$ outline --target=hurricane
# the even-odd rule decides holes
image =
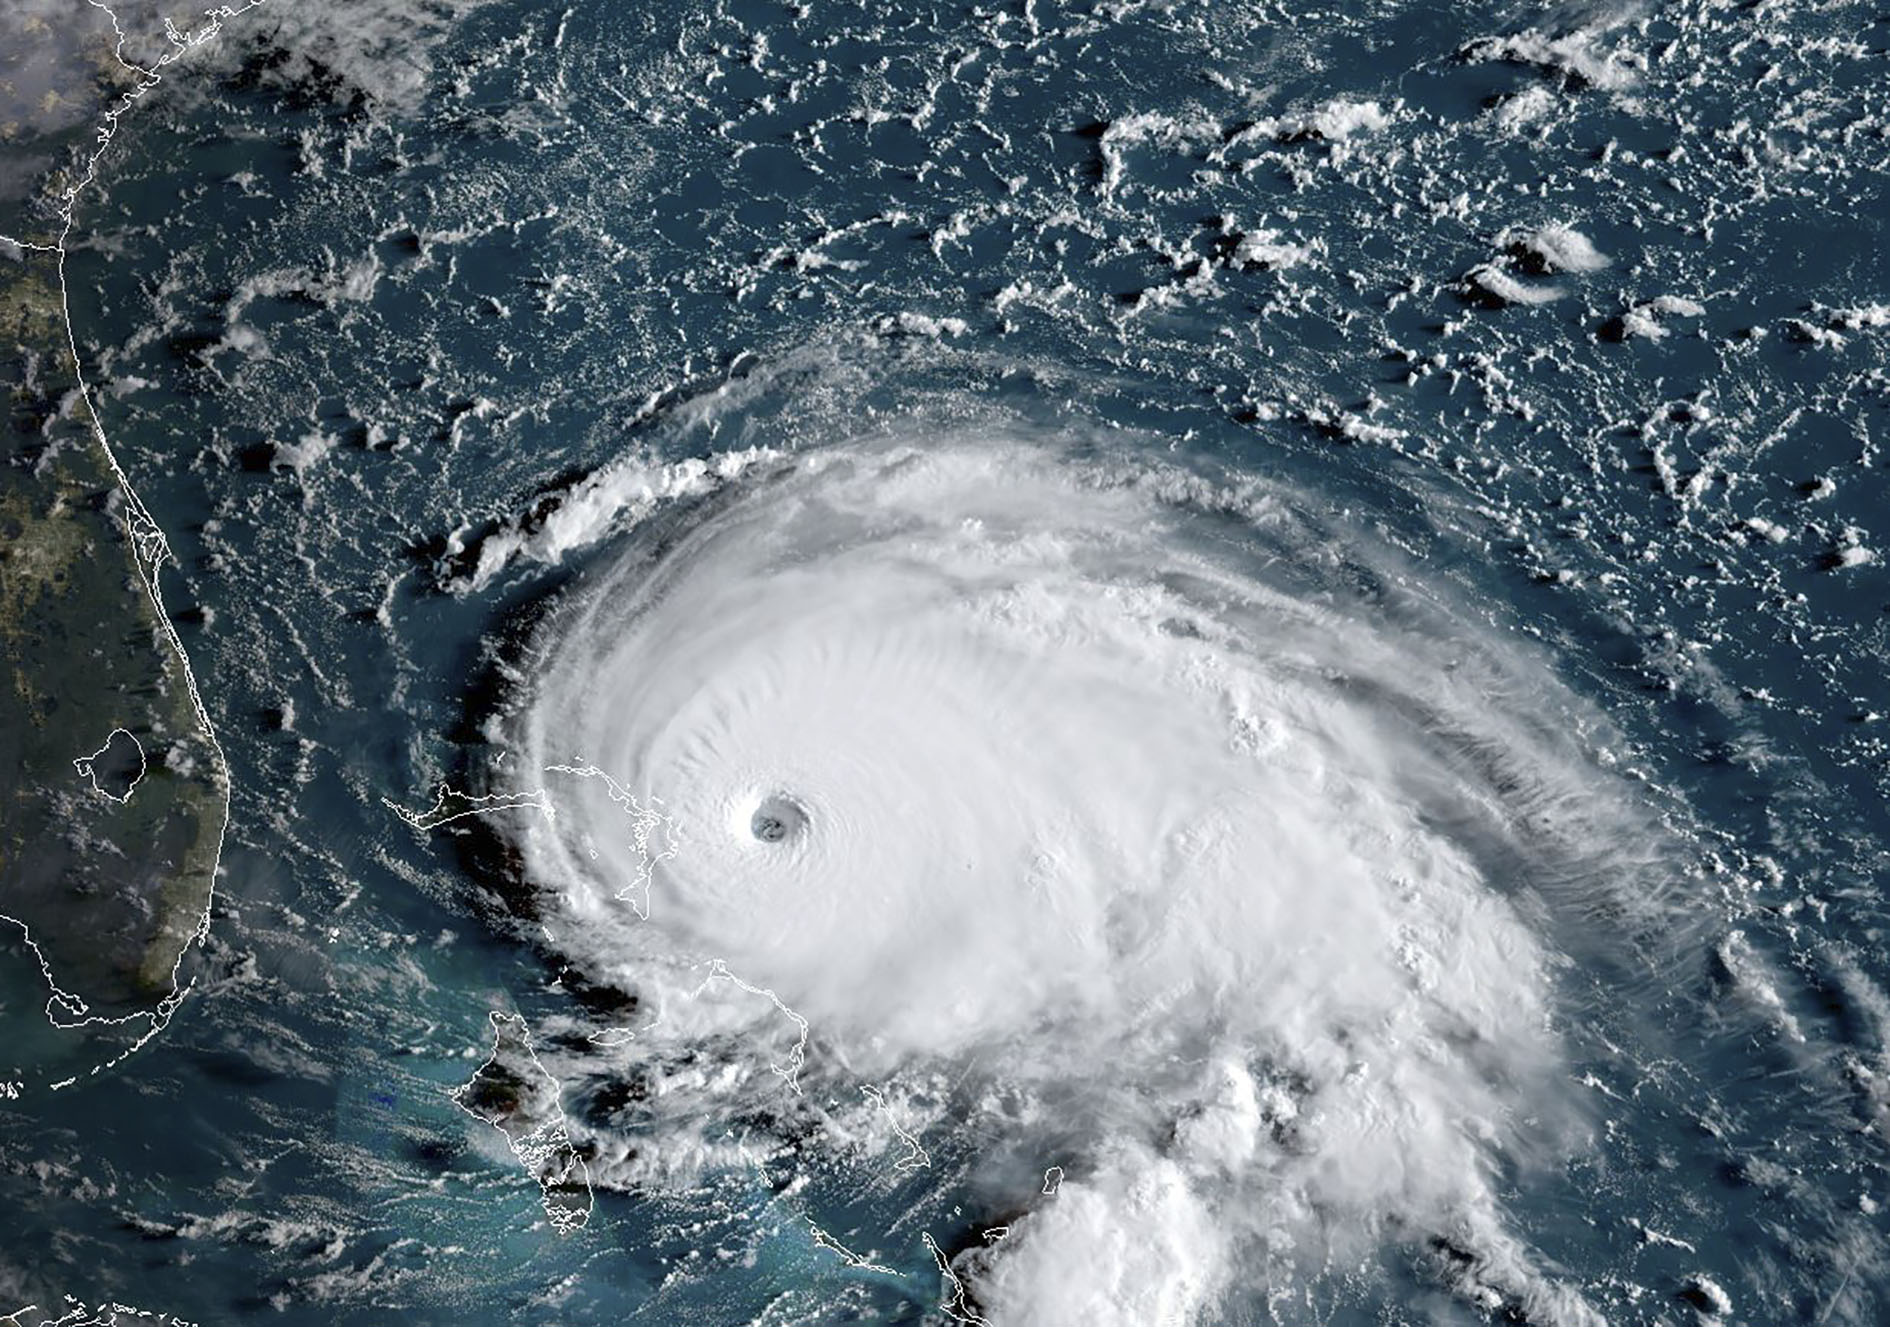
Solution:
[[[545,814],[525,817],[517,849],[553,947],[590,981],[637,994],[636,1027],[602,1039],[638,1077],[639,1129],[595,1137],[605,1182],[652,1183],[654,1138],[697,1164],[727,1119],[765,1120],[760,1133],[896,1170],[922,1187],[948,1151],[989,1208],[983,1237],[935,1247],[962,1320],[1037,1325],[1207,1323],[1219,1304],[1286,1297],[1302,1277],[1402,1247],[1475,1302],[1555,1325],[1601,1320],[1509,1227],[1504,1191],[1583,1144],[1591,1123],[1567,1092],[1568,1063],[1602,1027],[1596,990],[1649,962],[1678,915],[1660,831],[1617,768],[1618,739],[1540,652],[1523,647],[1361,520],[1265,475],[1160,461],[1159,447],[998,418],[893,424],[747,466],[726,484],[637,522],[538,626],[533,667],[501,740],[513,794],[546,788]]]
[[[1565,5],[1045,0],[1001,4],[222,0],[195,16],[147,0],[13,0],[0,53],[0,357],[12,365],[0,534],[0,1327],[125,1322],[335,1327],[1883,1327],[1890,1322],[1890,391],[1890,9],[1818,0]]]

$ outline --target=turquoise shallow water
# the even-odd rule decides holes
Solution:
[[[30,1089],[0,1112],[0,1299],[117,1301],[200,1322],[929,1322],[965,1313],[921,1236],[957,1254],[1037,1201],[1015,1179],[1044,1167],[964,1116],[929,1117],[930,1169],[869,1185],[763,1096],[694,1122],[702,1139],[750,1138],[773,1159],[659,1185],[622,1155],[674,1146],[586,1037],[601,1017],[576,946],[547,943],[474,821],[417,834],[390,811],[505,766],[497,717],[530,690],[504,671],[544,640],[546,613],[765,483],[766,468],[639,524],[621,509],[554,561],[530,541],[637,456],[653,467],[757,446],[800,457],[868,434],[998,429],[1288,486],[1331,528],[1397,551],[1407,581],[1309,562],[1288,592],[1347,604],[1436,592],[1599,714],[1685,924],[1658,960],[1608,966],[1571,943],[1550,1013],[1570,1034],[1556,1092],[1595,1126],[1578,1146],[1498,1151],[1489,1185],[1529,1260],[1612,1323],[1689,1323],[1726,1295],[1732,1322],[1878,1323],[1890,1310],[1883,1246],[1890,1026],[1885,927],[1885,406],[1890,397],[1885,23],[1867,6],[1564,8],[1177,4],[537,6],[498,2],[419,22],[398,55],[337,39],[355,14],[232,28],[127,124],[79,221],[71,309],[109,436],[180,559],[169,585],[237,790],[219,905],[193,997],[165,1036],[106,1078],[57,1095]],[[1580,1321],[1520,1292],[1452,1229],[1374,1229],[1348,1262],[1241,1279],[1206,1322]],[[490,1008],[522,1013],[561,1083],[574,1144],[597,1149],[592,1216],[577,1236],[555,1236],[518,1158],[448,1097],[487,1057]],[[25,1063],[60,1061],[26,1023],[6,1033]],[[1602,951],[1619,919],[1599,909],[1572,932]],[[519,530],[526,553],[478,567]],[[816,1226],[875,1265],[822,1248]]]

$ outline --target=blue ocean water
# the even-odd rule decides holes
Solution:
[[[534,5],[498,1],[412,17],[412,42],[351,43],[352,9],[237,21],[125,124],[78,216],[70,309],[107,434],[180,561],[167,588],[233,770],[232,829],[197,990],[163,1038],[104,1078],[0,1110],[1,1290],[23,1302],[116,1301],[195,1321],[816,1323],[976,1320],[921,1235],[956,1253],[1021,1212],[980,1165],[1003,1142],[939,1124],[928,1171],[869,1186],[759,1111],[698,1123],[704,1138],[769,1137],[768,1162],[661,1184],[631,1161],[666,1135],[597,1104],[610,1073],[588,1063],[577,960],[508,895],[502,852],[465,821],[418,833],[393,813],[504,765],[502,723],[553,609],[694,519],[686,502],[651,536],[612,475],[754,448],[800,456],[883,430],[1069,436],[1292,488],[1334,530],[1361,530],[1495,638],[1514,643],[1612,726],[1620,776],[1656,833],[1687,938],[1637,972],[1573,962],[1554,1015],[1576,1025],[1560,1091],[1596,1122],[1590,1142],[1490,1179],[1528,1258],[1613,1323],[1686,1323],[1701,1315],[1754,1323],[1883,1322],[1890,983],[1885,957],[1885,479],[1890,27],[1870,5],[1308,6],[1187,3]],[[1449,1231],[1380,1230],[1356,1261],[1285,1284],[1249,1277],[1201,1322],[1583,1321],[1519,1290]],[[490,1009],[537,1027],[580,1148],[596,1147],[590,1220],[560,1237],[507,1140],[452,1101],[491,1051]],[[588,492],[616,494],[595,523],[564,516]]]

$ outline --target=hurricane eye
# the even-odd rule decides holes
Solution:
[[[798,836],[806,829],[807,814],[797,801],[783,794],[774,794],[764,799],[755,809],[750,820],[750,832],[756,841],[767,844],[779,844]]]

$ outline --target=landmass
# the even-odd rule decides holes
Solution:
[[[130,485],[95,414],[68,319],[64,266],[74,210],[123,114],[158,81],[155,72],[123,62],[116,17],[103,5],[76,5],[56,21],[28,16],[19,48],[0,58],[0,138],[9,141],[9,161],[34,163],[37,174],[0,177],[0,352],[10,371],[0,479],[0,771],[0,923],[37,974],[6,973],[10,993],[37,979],[53,1026],[125,1033],[139,1046],[167,1024],[188,983],[179,976],[182,958],[207,925],[229,796],[226,767],[157,581],[170,556],[167,540]],[[0,1052],[0,1077],[38,1078],[42,1066],[16,1063],[26,1039],[9,1036]],[[104,1062],[127,1053],[118,1043]]]
[[[557,1233],[570,1234],[586,1225],[594,1202],[588,1165],[571,1141],[560,1098],[560,1085],[537,1058],[524,1018],[495,1011],[489,1015],[495,1036],[492,1053],[471,1080],[450,1095],[465,1112],[503,1132],[514,1154],[540,1186],[545,1214]]]
[[[132,1323],[142,1327],[197,1327],[194,1323],[171,1314],[116,1302],[93,1303],[68,1295],[59,1304],[27,1305],[0,1317],[0,1327],[128,1327]]]

